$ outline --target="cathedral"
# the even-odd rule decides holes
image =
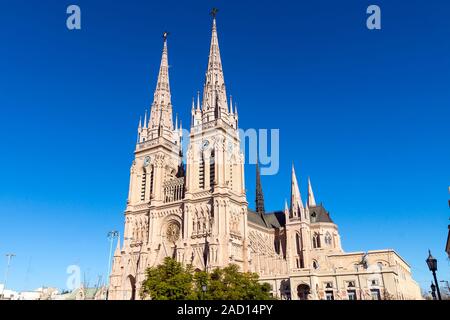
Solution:
[[[169,76],[167,33],[165,32],[160,66],[150,114],[139,122],[135,156],[131,166],[128,198],[124,216],[125,223],[122,244],[119,239],[113,258],[113,266],[110,274],[108,300],[140,300],[139,291],[147,268],[158,265],[169,256],[184,264],[191,264],[197,270],[210,270],[230,264],[237,264],[242,271],[258,273],[261,281],[271,284],[273,296],[279,299],[367,300],[372,299],[422,299],[419,287],[412,277],[409,265],[392,249],[363,252],[344,252],[341,246],[339,230],[325,207],[317,202],[309,178],[306,202],[302,199],[295,171],[292,167],[290,203],[277,212],[266,212],[258,164],[256,168],[256,210],[250,209],[247,201],[244,177],[244,156],[240,147],[237,106],[227,96],[219,46],[216,18],[213,13],[211,42],[203,92],[192,103],[188,146],[185,156],[182,149],[183,130],[177,119],[174,125]]]

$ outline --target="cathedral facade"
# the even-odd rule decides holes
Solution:
[[[139,299],[140,286],[145,277],[146,268],[156,266],[169,256],[198,270],[208,270],[236,263],[241,270],[258,273],[262,282],[271,283],[273,295],[280,299],[421,299],[420,289],[412,278],[409,265],[393,250],[345,253],[342,248],[338,228],[323,205],[317,203],[309,178],[306,204],[302,199],[294,167],[292,171],[290,203],[286,203],[284,209],[274,212],[265,212],[263,194],[258,165],[257,167],[256,210],[249,209],[246,196],[244,176],[244,155],[241,151],[237,107],[227,96],[217,33],[216,20],[214,16],[208,64],[202,96],[192,102],[189,141],[186,156],[182,151],[183,128],[177,122],[173,123],[168,57],[167,38],[165,33],[160,67],[149,118],[139,123],[135,157],[130,170],[130,180],[122,245],[119,240],[114,254],[109,286],[109,299]]]

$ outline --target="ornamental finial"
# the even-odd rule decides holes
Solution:
[[[213,8],[210,13],[211,16],[215,19],[216,16],[219,10],[217,8]]]
[[[165,31],[163,33],[163,37],[164,41],[166,41],[169,34],[169,32]]]

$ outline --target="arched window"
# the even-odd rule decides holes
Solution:
[[[210,168],[210,185],[211,187],[214,186],[215,176],[215,155],[213,150],[211,153],[210,160],[210,164],[209,162]]]
[[[202,152],[199,164],[199,188],[204,189],[205,185],[204,174],[204,159],[203,152]]]
[[[331,246],[332,244],[332,237],[330,233],[328,231],[325,236],[325,243],[327,246]]]
[[[317,216],[315,212],[314,211],[311,215],[311,222],[316,222],[316,220]]]
[[[314,259],[312,265],[313,269],[317,270],[319,267],[319,265],[317,261],[315,260]]]
[[[300,254],[301,252],[301,250],[303,246],[301,236],[299,233],[296,233],[296,243],[297,253]]]
[[[320,239],[320,235],[318,233],[314,233],[312,241],[313,243],[313,248],[320,248],[321,246]]]

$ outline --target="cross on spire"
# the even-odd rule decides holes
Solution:
[[[212,8],[211,13],[210,11],[210,15],[214,18],[215,18],[219,10],[216,8]]]

